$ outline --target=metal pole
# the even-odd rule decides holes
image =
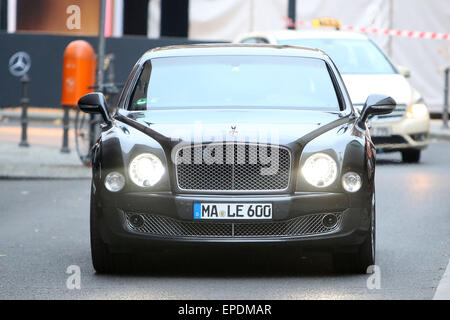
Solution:
[[[288,20],[289,22],[288,29],[296,29],[296,0],[288,0]]]
[[[444,100],[443,119],[443,128],[445,129],[449,129],[449,123],[448,125],[449,115],[449,102],[448,98],[449,92],[449,82],[450,66],[445,69],[444,75],[445,79],[444,80]]]
[[[106,0],[101,0],[100,11],[100,23],[99,27],[98,48],[98,62],[97,85],[100,91],[104,92],[103,91],[104,77],[104,72],[103,68],[104,68],[105,46],[105,39],[104,35],[105,27],[105,16],[106,4]]]
[[[28,85],[30,81],[30,79],[26,73],[20,80],[22,85],[22,97],[20,101],[22,106],[21,123],[22,128],[21,141],[19,144],[20,147],[29,147],[29,143],[27,141],[27,129],[28,123],[27,112],[27,108],[29,103],[28,92]]]
[[[388,29],[392,30],[394,26],[394,5],[393,0],[390,0],[389,3],[389,10],[388,17],[389,21],[388,25]],[[389,36],[388,38],[387,49],[388,56],[392,58],[392,54],[393,54],[392,50],[392,46],[393,36]]]
[[[97,90],[104,93],[104,71],[105,49],[105,39],[104,35],[105,31],[105,18],[106,4],[106,0],[101,0],[100,9],[100,20],[98,40],[98,54],[97,61],[98,59],[97,74]],[[91,114],[89,124],[89,137],[90,147],[94,145],[95,141],[96,134],[98,127],[97,121],[100,117],[99,115]],[[90,151],[89,154],[90,157]]]
[[[68,141],[69,121],[69,107],[65,106],[63,106],[64,113],[63,118],[63,142],[62,147],[60,151],[62,153],[70,153],[70,150],[68,146]]]

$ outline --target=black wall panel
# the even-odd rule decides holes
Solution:
[[[19,105],[21,90],[19,79],[10,74],[8,68],[9,59],[15,52],[24,51],[31,55],[32,65],[29,74],[31,78],[30,89],[30,102],[31,106],[60,107],[63,55],[65,48],[72,40],[82,39],[88,41],[97,50],[97,37],[79,37],[55,35],[15,34],[0,33],[0,107]],[[124,83],[132,67],[140,56],[149,49],[161,46],[191,43],[199,43],[199,41],[189,41],[184,38],[170,38],[150,39],[142,37],[125,37],[121,38],[106,38],[106,53],[115,53],[115,81]]]

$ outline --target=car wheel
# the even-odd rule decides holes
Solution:
[[[99,215],[92,190],[91,191],[90,220],[91,253],[93,266],[97,273],[121,273],[133,271],[134,261],[133,256],[128,254],[113,254],[111,253],[107,244],[102,241],[100,234],[98,221]]]
[[[335,271],[342,273],[367,273],[367,268],[370,266],[375,264],[376,238],[376,227],[375,218],[376,214],[375,205],[375,193],[372,198],[372,207],[370,231],[367,233],[366,240],[361,245],[354,248],[348,252],[335,252],[333,256],[333,262]]]
[[[421,151],[422,150],[411,149],[407,149],[409,150],[402,151],[402,161],[406,163],[417,163],[420,161]]]

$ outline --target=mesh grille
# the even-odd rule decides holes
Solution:
[[[276,146],[232,143],[230,144],[213,144],[194,146],[189,146],[179,149],[176,155],[176,168],[178,185],[181,190],[190,191],[264,191],[271,190],[282,191],[288,188],[291,164],[290,150]]]
[[[143,225],[139,227],[133,226],[130,222],[130,218],[134,213],[127,213],[126,216],[127,225],[130,230],[140,233],[163,236],[182,237],[204,237],[227,238],[271,237],[293,237],[329,233],[339,229],[342,221],[342,213],[335,213],[337,220],[336,226],[331,227],[327,227],[322,224],[322,220],[327,214],[314,214],[295,218],[283,221],[253,222],[234,223],[228,222],[200,222],[182,221],[167,217],[155,215],[142,215],[143,221]]]

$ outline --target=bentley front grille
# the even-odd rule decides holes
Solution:
[[[180,148],[176,153],[176,176],[179,189],[185,191],[233,191],[237,192],[252,191],[283,191],[287,189],[289,184],[291,167],[291,155],[289,150],[285,147],[256,144],[232,143],[191,145]]]
[[[327,214],[314,214],[293,218],[289,220],[281,221],[251,222],[240,222],[236,223],[228,222],[208,222],[186,221],[179,220],[164,216],[145,214],[126,213],[127,228],[132,231],[139,233],[150,235],[186,238],[184,237],[209,238],[234,238],[297,237],[330,233],[336,231],[340,228],[342,220],[342,213]],[[336,217],[334,225],[328,225],[324,218],[333,215]],[[135,220],[139,220],[139,224],[134,223]]]

